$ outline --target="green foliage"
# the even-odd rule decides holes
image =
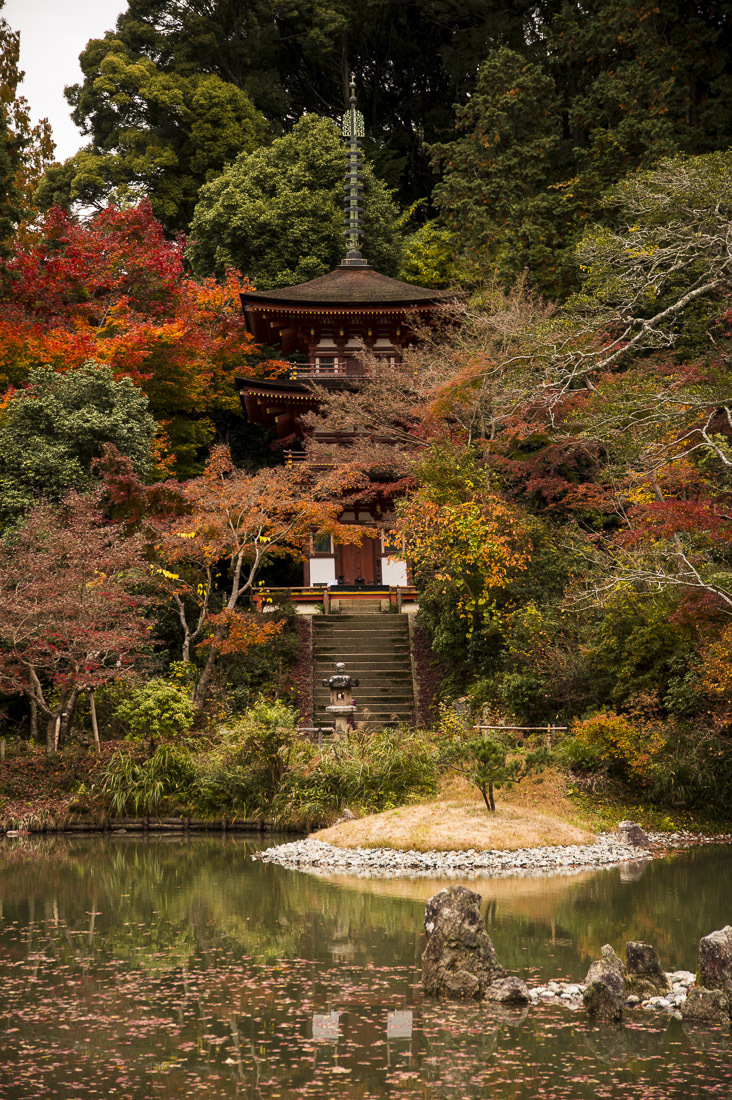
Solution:
[[[436,207],[469,256],[477,260],[485,274],[493,269],[506,284],[512,283],[524,267],[543,272],[552,266],[556,232],[546,215],[544,193],[555,167],[560,138],[559,103],[552,78],[543,72],[541,67],[506,47],[491,54],[480,69],[477,86],[465,105],[456,109],[456,139],[431,148],[435,165],[442,168],[442,179],[433,192]]]
[[[368,733],[351,735],[347,740],[324,749],[310,767],[294,769],[288,773],[273,805],[274,814],[281,819],[304,824],[326,820],[347,806],[354,812],[375,813],[403,804],[413,798],[423,797],[436,793],[441,772],[442,752],[439,745],[427,739],[418,730],[382,729]]]
[[[189,751],[178,745],[160,744],[152,755],[141,761],[133,753],[123,750],[117,750],[102,773],[100,790],[113,814],[153,815],[158,813],[166,799],[171,799],[177,808],[185,803],[195,786],[196,774],[193,758]]]
[[[269,146],[241,156],[215,180],[202,188],[193,218],[188,256],[198,275],[223,274],[228,267],[240,270],[260,288],[282,286],[317,277],[334,268],[344,253],[343,216],[343,183],[345,168],[345,146],[337,127],[328,119],[309,114],[298,121],[292,131]],[[398,269],[401,242],[398,227],[398,211],[386,188],[367,163],[364,172],[365,236],[361,251],[378,270],[391,275]]]
[[[495,812],[494,790],[517,785],[524,779],[542,769],[552,762],[552,755],[549,749],[543,746],[532,748],[508,729],[503,734],[499,731],[484,731],[481,736],[476,736],[471,720],[458,714],[453,709],[441,704],[439,719],[439,730],[443,743],[443,758],[448,767],[464,776],[479,789],[488,811]]]
[[[589,220],[612,224],[612,215],[602,208],[606,191],[619,180],[678,153],[700,154],[730,146],[732,119],[728,107],[732,68],[726,42],[726,18],[715,5],[701,6],[681,0],[638,5],[634,0],[589,0],[585,4],[564,3],[543,20],[540,42],[495,44],[483,61],[476,86],[456,107],[456,137],[432,148],[433,158],[444,174],[433,195],[445,224],[457,234],[461,253],[472,261],[475,280],[495,274],[509,284],[525,266],[533,284],[545,293],[562,298],[577,285],[572,252]]]
[[[443,288],[459,281],[461,272],[456,255],[459,245],[459,241],[456,235],[435,220],[431,220],[406,236],[399,278],[405,281],[427,287]]]
[[[80,58],[85,83],[69,90],[75,120],[83,129],[90,118],[92,143],[64,163],[49,170],[36,193],[36,200],[43,209],[57,202],[65,208],[77,204],[98,206],[138,198],[142,192],[150,198],[155,214],[169,231],[183,230],[189,222],[200,186],[214,177],[241,152],[255,149],[265,138],[269,126],[243,90],[221,76],[201,70],[174,70],[133,49],[110,31],[102,40],[90,40]]]
[[[234,728],[226,731],[213,752],[201,763],[199,801],[206,812],[214,813],[227,811],[248,816],[262,815],[280,789],[283,777],[296,760],[310,756],[310,746],[301,740],[297,732],[297,713],[278,699],[270,703],[261,697]]]
[[[189,691],[167,680],[154,678],[132,692],[117,708],[115,717],[125,730],[128,739],[137,742],[149,741],[151,745],[161,742],[172,742],[190,730],[194,717],[194,708]]]
[[[609,602],[602,620],[597,623],[586,649],[587,669],[596,700],[616,706],[631,703],[635,697],[655,698],[660,701],[669,689],[672,675],[678,675],[679,663],[686,664],[694,650],[695,634],[694,624],[675,615],[678,600],[672,597],[643,598],[640,594],[622,593]]]
[[[527,749],[508,737],[492,735],[484,738],[475,738],[466,745],[468,757],[466,772],[468,777],[480,791],[487,809],[495,812],[494,790],[517,785],[525,778],[548,765],[552,756],[547,748]]]
[[[545,706],[544,685],[539,675],[533,671],[506,672],[501,678],[498,690],[500,698],[509,713],[514,714],[520,719],[529,721],[540,718]]]
[[[151,469],[151,446],[156,426],[149,412],[147,399],[130,379],[115,380],[112,370],[90,362],[80,369],[61,374],[51,368],[38,368],[30,373],[27,386],[11,395],[0,415],[0,514],[6,522],[19,517],[39,495],[58,502],[71,489],[83,491],[93,483],[92,464],[101,455],[106,444],[111,444],[131,460],[137,472],[144,476]]]
[[[409,203],[428,194],[433,182],[422,141],[433,141],[450,126],[451,104],[472,86],[480,61],[494,42],[523,41],[526,19],[533,19],[537,0],[517,0],[508,7],[497,0],[398,0],[321,0],[316,4],[290,0],[275,4],[268,0],[130,0],[114,31],[89,42],[81,57],[83,82],[67,91],[77,125],[92,137],[91,154],[102,159],[102,175],[114,183],[118,175],[157,189],[180,209],[179,192],[190,193],[189,181],[200,177],[191,164],[201,146],[195,130],[201,119],[206,130],[211,129],[210,83],[225,102],[218,124],[222,132],[221,149],[214,148],[209,169],[236,155],[231,151],[241,111],[233,95],[242,95],[267,117],[274,133],[288,128],[304,113],[341,113],[346,106],[348,73],[354,70],[368,137],[367,153],[375,159],[379,172]],[[199,109],[194,98],[201,84],[206,86],[206,103]]]
[[[9,241],[22,216],[20,191],[16,184],[18,139],[16,135],[12,133],[5,113],[0,103],[0,254],[7,255],[9,248]]]
[[[651,804],[706,810],[713,806],[716,812],[729,813],[732,808],[732,745],[728,738],[705,731],[697,731],[681,723],[667,721],[663,723],[606,711],[595,714],[573,726],[571,735],[561,742],[556,754],[558,759],[577,773],[603,774],[637,791]]]
[[[218,746],[200,762],[196,801],[207,814],[226,813],[266,817],[292,825],[326,821],[346,806],[355,811],[376,812],[402,803],[413,796],[434,793],[440,775],[441,747],[416,731],[386,729],[354,734],[319,751],[296,731],[297,714],[282,703],[260,700],[237,726],[226,733]]]

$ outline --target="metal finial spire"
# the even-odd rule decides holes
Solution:
[[[342,118],[342,130],[347,146],[345,186],[345,229],[347,252],[343,264],[350,266],[363,266],[367,265],[359,250],[360,242],[363,236],[363,204],[363,185],[362,181],[363,155],[361,148],[361,140],[365,133],[363,116],[356,108],[355,74],[352,73],[350,83],[350,109]]]

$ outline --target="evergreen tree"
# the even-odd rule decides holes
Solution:
[[[124,43],[109,33],[104,40],[92,40],[80,58],[89,87],[71,90],[75,122],[93,138],[91,144],[64,163],[49,170],[37,193],[37,201],[46,208],[56,203],[67,207],[74,202],[102,207],[109,201],[148,195],[155,213],[170,232],[187,228],[200,185],[216,176],[238,153],[256,148],[267,135],[267,122],[242,89],[207,72],[167,71],[147,57],[134,55]]]
[[[680,152],[699,153],[727,148],[732,137],[732,60],[726,43],[732,15],[730,0],[715,3],[675,0],[660,5],[654,0],[564,0],[558,12],[548,17],[537,40],[514,51],[493,49],[482,66],[475,93],[456,109],[455,138],[434,147],[431,155],[444,174],[434,196],[445,224],[455,231],[466,256],[510,284],[522,268],[528,268],[532,282],[548,295],[563,296],[577,285],[573,253],[585,225],[603,216],[602,201],[607,190],[627,174]]]
[[[435,164],[443,167],[443,181],[435,188],[434,201],[448,227],[453,230],[472,258],[478,259],[482,268],[495,268],[503,279],[513,281],[524,267],[542,270],[552,265],[552,252],[557,246],[556,231],[545,198],[546,187],[556,169],[560,148],[559,101],[551,78],[540,67],[505,47],[491,55],[481,68],[475,92],[463,107],[456,109],[458,137],[451,142],[431,147]]]
[[[76,124],[92,139],[86,151],[52,173],[41,194],[44,203],[101,202],[122,186],[145,189],[168,230],[180,229],[190,216],[195,190],[241,151],[250,151],[265,137],[251,104],[268,118],[274,135],[290,129],[304,112],[339,116],[347,103],[350,71],[356,72],[360,109],[365,117],[370,153],[379,173],[408,201],[429,194],[434,181],[422,144],[437,139],[450,128],[452,103],[471,89],[480,60],[494,44],[522,44],[526,33],[557,0],[512,0],[511,4],[479,0],[283,0],[275,5],[265,0],[130,0],[114,31],[88,43],[80,58],[84,81],[66,90]]]
[[[291,133],[276,140],[271,146],[243,155],[214,181],[204,187],[193,218],[188,256],[197,275],[223,274],[227,268],[237,268],[260,288],[288,285],[323,275],[342,259],[345,247],[343,227],[343,183],[345,168],[345,147],[338,129],[330,120],[307,114],[296,125]],[[362,250],[374,267],[386,274],[396,274],[400,257],[398,212],[386,188],[366,164],[364,196],[365,235]]]
[[[26,100],[17,94],[17,87],[24,75],[19,69],[20,36],[10,28],[5,20],[0,18],[0,254],[7,254],[9,240],[22,220],[30,212],[31,196],[40,175],[53,156],[53,146],[49,124],[45,119],[35,125],[31,125],[29,108]],[[0,10],[4,5],[4,0],[0,0]]]

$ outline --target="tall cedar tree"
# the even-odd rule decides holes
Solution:
[[[54,150],[49,123],[45,118],[35,125],[31,125],[29,105],[23,97],[18,95],[17,88],[25,73],[19,70],[20,34],[11,30],[4,18],[0,20],[0,253],[6,254],[13,234],[23,219],[32,214],[32,195],[45,168],[51,164]],[[4,0],[0,0],[0,9],[4,8]]]
[[[80,58],[84,80],[67,91],[75,121],[91,139],[88,148],[49,175],[43,190],[44,202],[103,202],[119,185],[146,189],[168,231],[186,227],[191,217],[196,189],[237,153],[264,139],[250,104],[267,117],[273,134],[289,129],[304,112],[338,116],[347,104],[349,73],[355,71],[368,137],[367,150],[380,174],[407,202],[428,195],[433,181],[422,144],[439,138],[451,125],[451,104],[471,89],[479,62],[496,44],[521,45],[526,32],[557,6],[557,0],[513,0],[510,5],[487,0],[328,0],[324,3],[258,0],[130,0],[114,31],[88,43]]]
[[[459,101],[455,138],[434,146],[433,158],[444,174],[435,198],[442,218],[455,230],[464,251],[488,279],[495,274],[507,285],[526,267],[534,285],[551,297],[564,296],[578,284],[572,253],[587,223],[602,216],[601,200],[608,187],[637,168],[650,167],[663,156],[726,149],[732,138],[732,57],[727,45],[732,24],[732,2],[637,0],[565,0],[541,28],[540,40],[508,50],[492,50],[484,60],[475,94]]]

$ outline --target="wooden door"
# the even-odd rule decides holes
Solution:
[[[340,582],[347,585],[353,585],[358,582],[362,582],[367,586],[374,586],[377,582],[377,563],[380,546],[380,540],[369,538],[364,538],[360,545],[352,544],[344,544],[337,547],[336,562],[336,575]]]

